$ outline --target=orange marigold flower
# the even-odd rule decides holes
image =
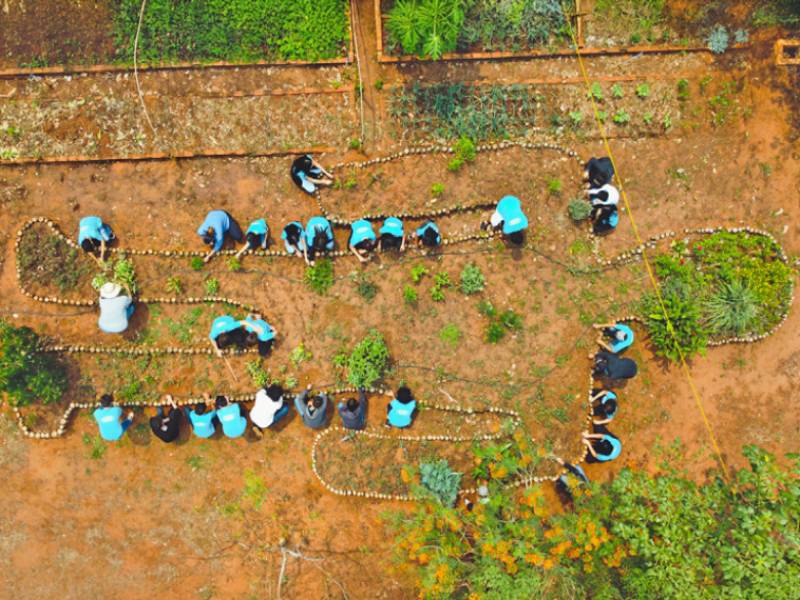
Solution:
[[[417,557],[417,561],[421,564],[427,564],[430,560],[430,556],[426,553],[422,553]]]
[[[547,570],[551,569],[554,565],[554,561],[548,558],[549,559],[544,560],[542,567],[546,570]]]

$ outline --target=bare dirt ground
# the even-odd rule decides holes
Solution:
[[[221,294],[260,305],[280,332],[274,353],[263,364],[275,377],[329,385],[341,375],[330,361],[374,326],[385,334],[394,362],[389,382],[406,381],[422,398],[441,399],[440,387],[467,405],[493,404],[519,410],[530,433],[545,447],[567,457],[577,452],[591,336],[587,324],[628,312],[649,283],[640,265],[600,277],[576,276],[575,269],[593,264],[585,232],[572,224],[564,208],[579,186],[577,164],[549,151],[484,153],[457,174],[446,171],[446,156],[411,157],[354,172],[355,188],[331,190],[321,199],[328,210],[349,218],[367,212],[446,206],[515,193],[522,198],[533,225],[527,250],[513,253],[492,243],[451,246],[439,256],[383,256],[362,267],[349,258],[335,260],[336,283],[327,296],[319,297],[304,287],[302,261],[245,257],[243,272],[232,273],[220,259],[196,274],[185,259],[136,258],[142,294],[162,295],[168,276],[180,277],[188,295],[200,295],[207,276],[219,278]],[[128,437],[116,444],[98,443],[92,416],[83,410],[62,440],[36,441],[21,438],[7,413],[0,423],[0,467],[6,476],[0,525],[1,596],[33,598],[150,597],[153,589],[187,598],[274,598],[319,598],[414,598],[413,583],[395,576],[389,560],[391,543],[379,516],[401,504],[343,498],[326,493],[311,472],[309,455],[313,434],[295,417],[262,440],[191,439],[185,430],[179,443],[168,448],[150,436],[142,410]],[[718,63],[688,56],[678,66],[691,84],[690,105],[670,131],[643,139],[615,139],[612,146],[641,236],[688,227],[750,224],[774,232],[792,257],[800,253],[800,150],[791,120],[798,107],[786,103],[792,75],[770,65],[765,45]],[[110,344],[95,334],[95,314],[35,303],[17,292],[12,235],[31,216],[44,215],[73,235],[82,214],[100,214],[115,227],[123,247],[199,249],[194,231],[207,210],[222,207],[244,223],[265,215],[276,237],[282,222],[306,219],[319,211],[314,200],[300,193],[289,180],[287,157],[0,168],[0,215],[4,224],[0,310],[16,324],[26,324],[66,342]],[[754,442],[778,453],[798,450],[799,317],[796,308],[776,335],[756,344],[709,349],[707,356],[691,361],[690,370],[727,463],[739,466],[741,445]],[[603,480],[625,465],[653,470],[661,459],[657,448],[679,438],[687,447],[686,467],[699,478],[714,462],[708,435],[681,369],[655,359],[642,334],[632,352],[641,374],[621,390],[622,405],[613,429],[624,442],[623,456],[613,465],[588,468],[590,477]],[[223,365],[205,358],[113,359],[82,355],[72,359],[82,374],[72,393],[83,399],[110,388],[148,399],[160,393],[252,392],[243,357],[232,361],[240,379],[233,383]],[[402,463],[422,455],[444,454],[466,469],[468,447],[359,447],[335,440],[324,450],[326,475],[338,482],[383,477],[391,486]],[[512,81],[576,74],[574,63],[561,60],[414,66],[393,69],[372,64],[369,73],[392,82],[439,81],[441,77]],[[138,308],[131,334],[113,343],[128,345],[202,345],[216,309],[150,305]],[[214,73],[215,90],[320,87],[328,72],[280,72],[262,76]],[[475,307],[480,297],[524,315],[524,328],[493,346],[482,341],[486,322]],[[475,298],[449,288],[442,304],[430,299],[431,276],[445,270],[455,282],[467,261],[478,264],[488,279],[485,292]],[[387,113],[390,90],[368,96],[374,104],[365,152],[377,157],[399,146],[389,133],[398,125]],[[677,58],[641,57],[628,61],[588,60],[590,75],[600,78],[635,67],[637,76],[676,68]],[[734,109],[715,127],[709,102],[721,92],[715,85],[736,78],[746,80],[744,91],[730,97]],[[604,153],[595,137],[547,130],[585,158]],[[153,78],[146,81],[147,90],[195,95],[213,89],[204,80],[177,84]],[[625,214],[616,233],[599,244],[607,257],[637,244]],[[440,222],[445,235],[476,230],[483,213],[458,214]],[[402,292],[416,263],[431,271],[419,284],[417,307],[405,307]],[[347,157],[344,149],[353,132],[331,128],[323,141],[343,149],[322,159],[329,165]],[[101,95],[136,106],[130,85],[102,80]],[[61,82],[55,93],[65,104],[85,95],[94,83]],[[370,303],[357,294],[356,273],[364,273],[379,289]],[[421,418],[414,428],[446,433],[452,422]],[[311,560],[288,556],[282,584],[280,539]],[[385,401],[373,397],[368,422],[379,426]],[[455,345],[440,339],[440,330],[456,324],[462,335]],[[295,364],[289,355],[302,343],[313,358]],[[548,193],[545,183],[556,177],[564,184],[562,193]],[[79,145],[77,134],[66,131],[56,142]],[[429,188],[441,182],[446,191],[433,203]],[[279,148],[286,142],[259,139],[257,147]],[[16,93],[42,94],[38,81]],[[349,127],[357,127],[357,108],[349,106]],[[347,243],[344,230],[336,232],[339,247]],[[381,466],[378,476],[359,466]],[[365,14],[372,2],[357,4]]]

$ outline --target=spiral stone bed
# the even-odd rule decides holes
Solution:
[[[511,435],[522,423],[521,415],[516,411],[495,407],[476,408],[420,402],[420,406],[426,409],[467,415],[488,414],[509,418],[512,426],[508,431],[470,436],[389,434],[375,428],[358,431],[348,430],[339,426],[331,426],[316,434],[311,451],[311,470],[326,490],[338,495],[380,499],[412,501],[420,498],[410,494],[386,494],[367,489],[338,488],[328,483],[317,467],[318,445],[331,435],[344,434],[368,438],[413,442],[471,442],[496,440]],[[72,344],[44,345],[41,350],[49,352],[106,354],[121,356],[166,355],[171,354],[213,356],[213,349],[202,347],[129,348]],[[646,250],[655,248],[659,242],[677,237],[676,231],[669,231],[653,236],[634,248],[609,259],[600,257],[598,239],[592,236],[590,227],[586,232],[592,244],[593,257],[599,266],[593,272],[601,272],[642,260]],[[99,404],[95,402],[69,404],[61,418],[57,429],[47,432],[30,430],[25,424],[20,409],[13,408],[22,435],[36,439],[50,439],[63,436],[72,413],[78,409],[95,409]],[[221,296],[195,297],[142,297],[136,300],[143,303],[193,304],[220,303],[263,314],[259,309],[247,303]],[[365,161],[335,164],[332,169],[363,168],[414,154],[455,153],[454,148],[445,146],[408,149],[388,156]],[[363,217],[369,220],[383,219],[388,216],[411,219],[423,219],[488,208],[495,203],[477,203],[427,212],[392,214],[368,214]],[[546,149],[564,153],[582,166],[583,162],[575,152],[557,145],[508,141],[495,144],[477,146],[477,152],[498,151],[515,147],[531,150]],[[779,250],[778,260],[789,263],[782,247],[770,233],[759,229],[744,227],[730,228],[714,227],[682,230],[684,235],[709,235],[723,231],[768,237]],[[16,269],[17,281],[22,294],[38,302],[89,307],[97,304],[97,300],[72,300],[34,294],[24,287],[22,271],[17,260]],[[790,298],[779,322],[767,333],[710,340],[708,346],[719,346],[730,343],[754,343],[774,333],[787,319],[789,309],[794,300],[794,290],[792,286]],[[78,249],[77,244],[60,230],[57,224],[44,217],[36,217],[23,224],[16,236],[15,248],[17,256],[23,235],[34,225],[43,224],[72,248]],[[127,255],[175,258],[205,256],[202,251],[147,249],[112,249],[111,252],[123,252]],[[442,239],[443,246],[474,241],[485,241],[495,237],[491,231]],[[516,487],[558,478],[558,474],[546,477],[527,474],[505,485]],[[584,432],[591,430],[592,414],[591,397],[595,382],[591,372],[589,376]],[[314,194],[320,210],[335,226],[344,227],[350,223],[327,211],[322,202],[321,193]],[[291,257],[289,253],[278,250],[250,250],[249,255],[274,257]],[[332,395],[356,392],[354,388],[343,387],[322,391]],[[252,402],[254,394],[228,396],[232,402]],[[625,315],[614,321],[643,323],[643,319],[635,315]],[[347,251],[331,251],[323,254],[333,259],[350,255]],[[200,402],[200,398],[176,399],[179,406]],[[370,388],[369,392],[392,396],[392,392],[384,388]],[[570,461],[577,464],[584,460],[587,450],[583,447],[581,454]],[[235,355],[256,352],[252,350],[226,350],[227,354]],[[161,401],[137,403],[136,406],[159,406]],[[235,250],[223,250],[221,255],[235,255]],[[461,493],[474,493],[475,489],[465,489]],[[423,254],[431,254],[422,250],[415,250]]]

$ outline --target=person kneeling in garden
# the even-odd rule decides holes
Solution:
[[[594,390],[591,397],[592,409],[593,423],[597,425],[606,424],[613,420],[617,410],[617,397],[615,393],[609,390]]]
[[[395,248],[402,252],[405,248],[405,238],[403,222],[398,217],[389,217],[385,219],[383,224],[379,230],[379,250]]]
[[[275,424],[289,412],[289,407],[285,400],[283,388],[277,384],[273,384],[265,389],[263,388],[258,391],[255,396],[255,403],[249,414],[252,425],[252,431],[260,439],[263,435],[263,430]]]
[[[249,345],[257,345],[260,357],[267,356],[269,353],[273,344],[276,333],[275,329],[257,315],[248,315],[244,320],[239,322],[246,334],[246,343]]]
[[[317,185],[329,186],[333,184],[334,179],[333,175],[324,169],[320,164],[315,161],[311,155],[306,154],[298,157],[294,160],[290,169],[290,175],[294,183],[301,189],[309,194],[313,194],[316,190]]]
[[[102,438],[107,441],[118,441],[131,424],[134,418],[134,412],[129,412],[126,419],[121,422],[122,410],[120,406],[112,406],[113,398],[111,394],[104,394],[100,400],[101,406],[94,411],[93,415],[99,427],[99,433]]]
[[[439,228],[434,222],[430,220],[426,222],[419,228],[415,231],[415,235],[418,242],[424,246],[430,248],[435,248],[441,244],[441,236]]]
[[[368,255],[375,247],[377,239],[371,223],[364,219],[359,219],[351,224],[351,233],[349,241],[349,250],[356,256],[360,262],[365,262],[369,260]]]
[[[222,426],[224,435],[229,438],[237,438],[243,435],[246,429],[247,424],[247,420],[241,413],[240,406],[236,403],[229,403],[225,396],[218,395],[215,400],[216,414]]]
[[[417,411],[417,403],[408,387],[402,386],[397,390],[395,398],[387,405],[387,414],[386,425],[397,428],[408,428],[412,423]]]
[[[364,387],[359,387],[359,399],[350,398],[345,402],[340,402],[337,407],[344,426],[347,429],[359,430],[364,429],[366,422],[367,399]]]
[[[297,221],[292,221],[284,227],[281,234],[281,238],[284,242],[286,252],[291,255],[302,256],[306,256],[306,238],[305,231],[301,223]]]
[[[619,358],[616,354],[606,351],[599,351],[594,357],[593,376],[597,378],[604,378],[612,380],[633,378],[639,370],[636,364],[632,359],[624,358]]]
[[[204,394],[205,402],[200,402],[195,405],[194,409],[190,410],[188,406],[184,408],[185,413],[192,426],[195,436],[205,439],[211,437],[215,432],[215,422],[216,414],[215,410],[207,411],[207,404],[210,400],[209,394]]]
[[[611,183],[615,173],[612,161],[607,157],[596,158],[592,157],[585,165],[585,170],[583,176],[584,181],[587,181],[588,188],[600,188],[605,185]]]
[[[149,423],[153,434],[164,442],[169,443],[174,441],[178,438],[180,431],[180,425],[182,413],[178,408],[171,395],[167,394],[164,399],[172,406],[167,414],[162,406],[157,407],[157,414],[149,419]]]
[[[619,354],[632,345],[634,338],[634,332],[629,326],[619,323],[611,323],[607,324],[600,324],[593,326],[597,329],[602,329],[602,335],[597,339],[598,344],[610,352],[615,354]]]
[[[300,414],[305,425],[310,428],[315,429],[320,429],[325,425],[326,419],[326,414],[329,401],[327,394],[319,394],[311,398],[309,398],[311,387],[310,383],[301,394],[296,395],[294,400],[296,411]]]
[[[310,219],[306,226],[305,233],[306,243],[304,251],[307,264],[313,265],[317,252],[330,251],[334,250],[334,237],[332,228],[330,223],[326,218],[319,216],[315,216]]]
[[[497,231],[501,231],[504,236],[514,245],[521,245],[524,241],[524,233],[528,226],[528,220],[521,208],[520,200],[514,196],[507,195],[501,199],[498,203],[495,211],[490,218],[490,225]]]
[[[131,292],[128,289],[126,295],[122,295],[123,290],[121,286],[112,282],[106,282],[99,289],[100,298],[98,303],[100,312],[98,322],[98,326],[100,330],[106,333],[119,333],[123,332],[128,328],[129,320],[133,314],[135,309]]]
[[[79,226],[78,243],[82,249],[94,259],[98,264],[102,266],[105,256],[107,243],[113,240],[115,237],[109,225],[103,223],[102,218],[95,216],[88,216],[80,219]],[[98,256],[94,254],[99,251]]]
[[[242,322],[229,315],[223,315],[214,319],[209,335],[209,338],[214,349],[218,356],[222,356],[222,350],[233,345],[242,346],[245,340],[245,335],[242,327]]]
[[[582,435],[582,442],[587,448],[589,453],[586,459],[587,463],[607,462],[615,459],[620,455],[622,446],[620,440],[602,426],[594,426],[594,433],[589,434],[585,432]]]
[[[268,230],[268,226],[265,219],[259,219],[250,223],[248,228],[245,233],[245,243],[236,255],[239,259],[247,250],[254,251],[260,247],[263,250],[267,248]]]
[[[230,236],[234,241],[241,241],[243,237],[242,230],[238,224],[226,211],[220,210],[212,210],[207,215],[204,221],[198,229],[197,233],[202,239],[205,244],[212,246],[212,250],[203,258],[203,262],[208,262],[212,256],[221,250],[223,246],[226,234]]]

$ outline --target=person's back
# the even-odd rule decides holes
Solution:
[[[222,426],[223,432],[228,438],[236,438],[241,436],[246,429],[247,421],[245,417],[241,416],[239,404],[231,403],[217,409],[217,416]]]
[[[328,396],[324,394],[317,395],[309,404],[308,399],[310,388],[308,388],[303,392],[295,397],[295,407],[301,416],[304,423],[307,427],[314,429],[320,429],[325,425],[328,402]]]
[[[189,417],[195,436],[206,439],[211,437],[215,432],[214,419],[216,415],[216,411],[212,410],[198,414],[195,409],[189,412]]]
[[[267,389],[261,389],[256,393],[254,405],[250,412],[250,421],[257,427],[261,429],[265,429],[271,426],[288,412],[288,406],[284,405],[282,388],[274,384]]]
[[[174,407],[170,409],[169,413],[164,416],[163,411],[159,406],[159,413],[150,419],[150,423],[151,429],[154,435],[166,443],[172,442],[178,438],[180,431],[180,426],[181,414],[180,410]]]
[[[100,298],[99,303],[100,315],[98,321],[98,326],[103,332],[110,333],[120,333],[126,330],[129,324],[130,308],[133,301],[131,297],[126,295],[121,295],[113,298]]]
[[[361,389],[358,402],[353,398],[349,399],[346,403],[339,403],[338,410],[344,426],[347,429],[359,430],[365,428],[365,422],[367,402],[365,393]]]
[[[116,441],[120,439],[124,433],[124,429],[120,420],[122,413],[122,409],[117,406],[102,406],[94,410],[93,415],[99,427],[99,433],[102,438],[107,441]]]
[[[387,407],[387,424],[393,427],[400,428],[405,428],[411,425],[417,408],[417,404],[409,388],[402,386],[397,391],[396,396]]]

